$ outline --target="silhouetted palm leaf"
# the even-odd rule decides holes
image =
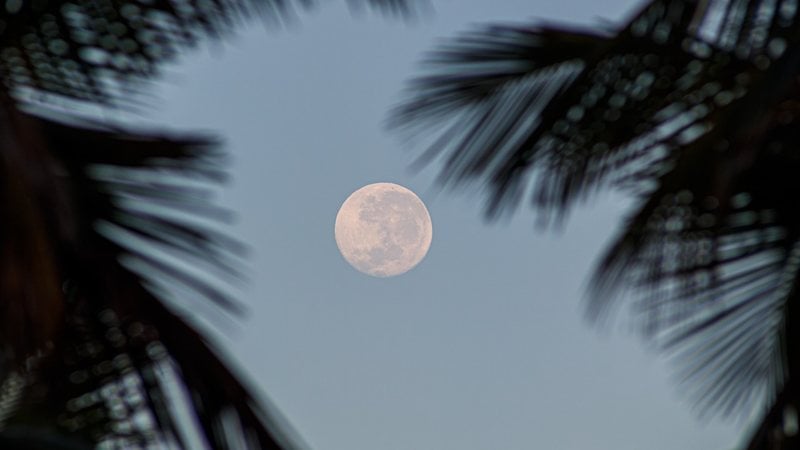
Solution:
[[[279,417],[237,380],[204,338],[162,302],[169,299],[163,287],[182,287],[186,298],[198,304],[183,306],[195,310],[207,299],[217,303],[222,311],[236,311],[236,304],[217,286],[190,268],[209,264],[222,278],[235,275],[236,245],[212,229],[206,229],[192,217],[210,207],[196,180],[191,190],[182,180],[199,176],[219,177],[208,148],[210,143],[194,138],[174,139],[143,133],[130,134],[87,126],[69,126],[9,110],[4,123],[13,124],[4,139],[10,149],[5,150],[7,173],[14,173],[13,198],[27,199],[28,213],[6,221],[30,229],[30,243],[24,241],[16,248],[39,249],[28,261],[37,272],[31,283],[44,286],[22,306],[6,302],[3,316],[5,385],[2,426],[10,427],[39,426],[80,437],[88,444],[102,444],[109,448],[194,447],[191,442],[206,442],[214,448],[295,448],[300,444]],[[28,277],[14,274],[4,277],[3,291],[14,294],[14,286]],[[27,270],[22,254],[14,254],[14,270]],[[185,425],[197,420],[197,431]],[[186,390],[184,401],[174,393]],[[177,205],[187,212],[174,215]]]
[[[60,97],[98,104],[127,105],[138,88],[129,82],[140,81],[155,74],[160,63],[175,58],[181,50],[195,45],[206,37],[218,38],[228,34],[245,20],[256,18],[278,21],[292,20],[297,10],[312,7],[315,0],[157,0],[151,1],[97,0],[9,0],[0,12],[0,72],[4,84],[17,97],[26,101],[40,101],[42,94],[52,94],[45,99],[51,105]],[[411,15],[414,11],[414,0],[350,0],[355,6],[360,4],[392,14]]]
[[[208,188],[225,178],[212,139],[123,130],[79,119],[74,115],[76,102],[117,106],[132,103],[142,83],[157,73],[160,64],[207,37],[218,39],[252,16],[280,20],[291,19],[294,9],[312,6],[310,0],[37,1],[9,0],[0,13],[0,76],[5,87],[0,93],[0,282],[0,445],[21,448],[297,448],[303,445],[275,410],[238,377],[182,311],[212,311],[214,315],[239,313],[242,307],[228,296],[226,285],[237,281],[242,246],[220,232],[217,224],[227,213],[213,206]],[[361,0],[351,2],[395,14],[412,14],[412,0]],[[34,114],[20,111],[20,106],[41,108]],[[36,429],[38,434],[27,440],[21,435]]]
[[[492,191],[489,214],[497,214],[528,196],[547,219],[552,213],[564,214],[576,200],[609,185],[627,189],[640,199],[636,210],[599,265],[590,292],[590,313],[596,318],[609,308],[620,287],[631,287],[638,309],[644,313],[645,328],[676,356],[689,389],[706,411],[745,414],[752,404],[784,398],[792,375],[800,377],[798,346],[790,337],[797,327],[796,288],[800,249],[800,219],[793,201],[798,193],[797,121],[800,26],[794,1],[687,1],[651,1],[620,29],[595,31],[549,26],[497,25],[458,37],[429,56],[426,74],[411,83],[408,99],[393,112],[391,124],[398,127],[445,127],[426,155],[447,154],[442,175],[445,182],[474,179],[488,183]]]

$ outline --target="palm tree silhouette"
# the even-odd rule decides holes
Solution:
[[[421,161],[443,158],[442,181],[447,186],[473,181],[489,185],[488,216],[507,214],[524,201],[530,201],[546,225],[557,224],[575,203],[604,188],[621,188],[634,196],[637,205],[599,263],[589,289],[588,314],[596,320],[606,317],[618,298],[631,299],[640,315],[643,330],[675,358],[681,381],[704,413],[747,416],[756,407],[766,408],[762,421],[750,432],[748,449],[799,449],[798,412],[800,405],[800,310],[798,294],[800,243],[798,116],[800,109],[800,21],[795,1],[652,0],[622,25],[588,29],[548,24],[503,24],[481,27],[448,40],[425,59],[422,75],[409,83],[406,100],[391,113],[389,125],[405,132],[427,131],[435,137]]]
[[[185,310],[216,305],[216,313],[237,314],[242,307],[230,297],[223,283],[236,279],[242,246],[219,231],[211,222],[225,219],[225,212],[211,205],[207,189],[224,177],[213,138],[125,129],[85,118],[89,108],[144,108],[136,102],[161,64],[206,38],[218,38],[252,15],[279,22],[291,19],[295,10],[310,6],[310,1],[267,0],[247,1],[8,0],[0,13],[0,180],[0,447],[13,449],[252,448],[296,448],[304,446],[271,405],[254,393],[229,367],[172,298],[183,297]],[[353,3],[400,15],[412,14],[412,2],[401,0],[364,0]]]

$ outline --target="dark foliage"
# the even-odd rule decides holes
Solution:
[[[50,104],[58,101],[59,97],[99,104],[128,106],[143,81],[155,74],[160,64],[178,56],[181,50],[194,46],[206,38],[220,38],[230,33],[245,20],[256,17],[273,22],[294,20],[297,10],[311,8],[315,0],[146,0],[138,1],[116,0],[9,0],[0,12],[0,69],[5,86],[15,95],[28,101],[41,101],[42,94],[51,94],[44,98]],[[414,0],[350,0],[354,6],[364,6],[388,13],[409,16],[414,14]]]
[[[704,412],[743,415],[766,403],[770,411],[751,439],[750,448],[796,448],[798,395],[794,386],[800,374],[800,319],[798,289],[800,259],[799,164],[800,25],[796,1],[703,1],[652,0],[621,26],[592,31],[551,25],[499,25],[481,28],[450,40],[428,56],[424,75],[411,82],[407,100],[392,113],[392,127],[441,130],[425,158],[444,155],[444,182],[476,180],[491,187],[489,215],[511,210],[527,197],[547,221],[564,215],[574,203],[607,186],[627,190],[638,199],[635,209],[597,267],[589,293],[588,311],[593,318],[603,317],[625,290],[642,316],[645,331],[673,355],[684,385]]]
[[[225,178],[213,138],[119,129],[76,116],[80,104],[117,107],[135,105],[138,95],[163,63],[206,38],[221,38],[246,19],[292,20],[295,10],[313,6],[311,0],[74,0],[8,0],[0,13],[0,250],[0,447],[21,449],[298,448],[303,444],[268,402],[247,386],[185,315],[184,309],[236,316],[242,307],[228,295],[227,285],[238,282],[243,246],[218,231],[227,214],[211,203],[212,187]],[[353,0],[352,4],[404,16],[413,15],[412,0]]]

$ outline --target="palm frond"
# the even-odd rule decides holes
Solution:
[[[55,201],[46,197],[32,205],[44,223],[60,224],[43,235],[51,254],[36,261],[41,267],[52,261],[54,275],[65,286],[48,298],[60,313],[50,328],[29,339],[23,332],[7,345],[2,376],[9,383],[0,406],[0,428],[10,429],[43,426],[89,443],[114,448],[192,448],[201,445],[217,448],[298,448],[303,445],[280,416],[233,372],[208,340],[195,330],[196,323],[175,311],[201,311],[210,302],[218,307],[214,315],[239,313],[242,307],[231,298],[224,284],[237,281],[241,245],[223,235],[214,225],[225,213],[211,206],[207,189],[223,177],[211,140],[108,129],[98,124],[68,125],[49,119],[23,114],[12,108],[9,119],[13,130],[28,130],[14,139],[25,142],[26,148],[46,151],[48,158],[34,159],[47,178],[61,183],[59,208],[48,207]],[[68,212],[62,221],[53,220],[55,214]],[[24,185],[35,192],[37,184]],[[4,320],[19,319],[7,314]]]
[[[720,16],[719,5],[728,2],[651,1],[620,30],[589,31],[537,26],[499,26],[461,36],[431,55],[427,74],[411,82],[408,92],[409,99],[392,112],[391,125],[429,127],[435,123],[445,130],[429,149],[429,154],[448,153],[442,174],[444,181],[483,180],[491,187],[490,216],[517,205],[530,191],[527,182],[532,173],[538,175],[532,201],[544,212],[564,211],[572,202],[607,182],[609,175],[646,163],[657,153],[670,151],[670,141],[696,139],[714,110],[732,103],[747,91],[751,78],[786,50],[774,39],[764,52],[755,54],[755,44],[736,55],[702,37],[709,30],[708,15]],[[767,23],[778,31],[791,30],[786,18],[777,14]],[[563,50],[554,44],[570,43]]]
[[[605,315],[622,287],[631,288],[637,310],[643,314],[644,328],[674,355],[688,390],[704,411],[736,415],[756,403],[769,403],[783,392],[791,362],[800,358],[786,336],[787,307],[794,302],[800,250],[800,223],[793,202],[800,192],[796,180],[797,113],[800,30],[794,1],[705,1],[651,0],[619,29],[595,31],[535,26],[498,26],[458,37],[432,54],[426,74],[410,83],[408,100],[393,111],[391,125],[439,132],[425,156],[446,155],[441,177],[446,184],[477,180],[490,186],[489,216],[512,210],[527,196],[545,217],[566,212],[574,202],[605,186],[622,187],[640,198],[637,209],[598,267],[590,291],[589,314],[595,318]]]
[[[198,311],[215,308],[208,317],[241,313],[243,307],[230,296],[230,285],[240,279],[242,245],[220,233],[218,224],[230,215],[210,202],[212,185],[226,178],[212,139],[120,130],[75,118],[78,102],[119,107],[135,104],[143,84],[157,74],[161,65],[203,40],[223,38],[242,22],[257,17],[278,22],[293,19],[296,10],[313,7],[313,0],[175,0],[135,1],[117,0],[33,1],[8,1],[0,11],[0,104],[0,214],[4,228],[0,238],[0,291],[8,301],[0,302],[0,380],[4,381],[0,401],[0,444],[29,448],[198,448],[298,448],[303,445],[276,411],[237,375],[182,310]],[[351,4],[405,17],[413,14],[418,0],[351,0]],[[43,106],[58,121],[20,112],[19,106]],[[20,439],[19,430],[42,430],[37,439]]]
[[[8,90],[21,101],[38,102],[44,95],[50,107],[61,98],[97,104],[132,106],[144,80],[156,74],[161,63],[174,59],[182,49],[194,46],[206,38],[219,38],[228,34],[244,21],[257,17],[275,22],[291,20],[298,10],[313,6],[314,0],[214,0],[210,1],[162,0],[144,2],[120,0],[95,1],[91,0],[63,1],[53,0],[41,1],[20,0],[9,2],[0,13],[0,77]],[[414,13],[416,0],[351,0],[357,4],[364,3],[367,7],[392,14],[408,16]]]
[[[719,152],[703,152],[692,158],[679,158],[674,168],[661,177],[658,190],[649,194],[612,245],[598,267],[590,289],[590,316],[602,316],[625,287],[634,298],[637,311],[644,319],[643,329],[673,355],[685,388],[704,411],[718,411],[724,414],[741,414],[760,402],[771,401],[782,389],[788,372],[784,323],[788,303],[795,301],[800,253],[800,222],[791,199],[800,193],[800,185],[789,182],[799,163],[793,150],[765,153],[745,168],[735,172],[727,155]],[[697,147],[709,145],[712,135],[696,142]]]
[[[408,89],[411,98],[393,110],[389,126],[400,128],[428,128],[445,129],[423,158],[429,160],[441,153],[449,152],[446,168],[440,175],[445,182],[495,173],[539,123],[538,117],[547,103],[563,91],[580,74],[587,59],[600,52],[608,45],[608,37],[598,33],[549,27],[528,28],[517,26],[495,25],[474,33],[468,33],[444,45],[428,57],[425,66],[429,74],[413,80]]]

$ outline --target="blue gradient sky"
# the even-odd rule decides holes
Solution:
[[[591,266],[619,222],[626,201],[607,195],[579,208],[560,232],[536,232],[532,213],[523,210],[506,223],[486,224],[482,217],[482,198],[477,192],[457,194],[438,191],[432,182],[435,167],[416,174],[407,169],[415,153],[382,129],[386,112],[399,98],[403,81],[416,72],[418,58],[438,40],[477,22],[537,19],[590,23],[620,19],[637,4],[631,1],[545,0],[441,0],[434,3],[436,14],[409,25],[368,14],[351,15],[343,1],[301,16],[299,24],[280,31],[268,31],[258,22],[227,44],[192,53],[180,64],[170,68],[160,91],[161,107],[153,118],[186,129],[212,130],[222,135],[233,158],[233,180],[221,201],[240,215],[233,234],[253,246],[249,284],[242,296],[252,312],[239,331],[222,338],[222,346],[274,401],[310,445],[318,450],[563,449],[633,450],[730,449],[740,440],[742,424],[699,421],[669,375],[668,367],[623,324],[603,333],[589,326],[581,315],[581,295]],[[333,237],[334,216],[342,201],[359,186],[380,181],[396,182],[412,189],[426,202],[434,224],[434,240],[427,258],[411,272],[396,278],[374,279],[353,270],[339,255]]]

